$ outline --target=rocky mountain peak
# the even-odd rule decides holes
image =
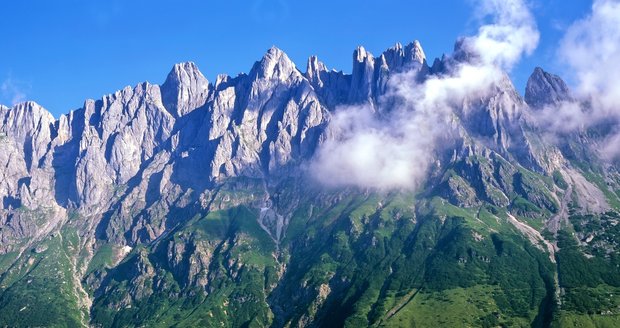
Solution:
[[[313,84],[317,85],[322,86],[322,82],[320,76],[321,72],[325,72],[328,70],[325,64],[318,60],[317,56],[310,56],[307,63],[306,74],[306,78]]]
[[[218,74],[216,78],[216,81],[214,87],[217,91],[219,88],[219,87],[227,83],[231,79],[229,75],[225,74]]]
[[[419,41],[417,40],[416,40],[406,46],[405,49],[404,54],[406,59],[413,62],[417,62],[421,64],[423,64],[426,60],[426,56]]]
[[[480,59],[479,54],[474,50],[470,40],[466,38],[459,38],[455,43],[453,53],[451,57],[449,57],[457,62],[464,63],[469,63],[476,64]]]
[[[381,65],[386,65],[390,70],[401,71],[418,67],[420,67],[426,63],[426,56],[419,41],[415,40],[404,47],[399,43],[385,51],[380,58],[381,58]]]
[[[359,45],[353,53],[353,63],[351,88],[349,94],[349,101],[355,103],[364,102],[370,100],[373,94],[373,86],[375,78],[375,60],[372,54],[363,47]]]
[[[536,67],[534,71],[528,79],[525,92],[525,101],[533,108],[541,108],[547,105],[556,104],[563,101],[572,101],[573,98],[569,89],[565,82],[558,76],[544,71],[541,67]]]
[[[209,92],[209,82],[199,70],[195,63],[191,62],[185,62],[183,63],[175,64],[170,72],[161,88],[164,105],[174,117],[179,117],[184,115],[196,108],[204,105]]]
[[[365,62],[367,61],[372,62],[374,59],[373,55],[369,52],[362,46],[358,46],[354,52],[353,56],[354,60],[354,62],[361,63]]]
[[[401,43],[399,42],[397,42],[394,46],[388,49],[388,51],[392,51],[399,52],[403,51],[403,47]]]
[[[192,79],[206,80],[200,71],[195,63],[191,61],[183,62],[175,64],[172,69],[167,78],[168,79],[172,79],[182,81],[188,81]]]
[[[16,105],[11,108],[4,106],[0,106],[0,119],[3,123],[0,127],[0,131],[15,138],[21,139],[28,135],[33,133],[43,127],[48,130],[55,120],[52,114],[35,102],[31,101],[16,104]]]
[[[47,110],[37,103],[33,101],[27,101],[21,102],[16,104],[11,108],[0,104],[0,110],[12,110],[20,115],[28,114],[41,115],[52,115]]]
[[[211,85],[192,62],[175,64],[162,86],[142,83],[84,103],[83,107],[56,119],[34,101],[0,109],[0,327],[57,325],[74,327],[149,326],[160,324],[194,327],[217,321],[229,326],[360,326],[395,325],[414,321],[406,314],[432,310],[433,304],[444,304],[446,292],[460,287],[466,297],[486,294],[490,307],[452,322],[469,326],[522,324],[536,326],[554,315],[555,301],[570,305],[570,293],[561,293],[564,279],[575,268],[589,268],[585,255],[598,256],[593,284],[598,290],[603,282],[616,284],[603,294],[605,306],[591,313],[609,313],[608,296],[619,288],[617,239],[609,239],[620,214],[607,212],[620,189],[619,172],[597,164],[595,140],[577,137],[561,149],[548,142],[523,120],[527,106],[506,75],[484,91],[450,103],[450,111],[437,113],[445,121],[430,128],[440,134],[431,147],[408,142],[421,135],[396,127],[397,123],[423,128],[428,121],[408,120],[413,111],[388,112],[403,102],[389,89],[402,71],[422,81],[434,74],[445,75],[456,60],[473,60],[465,47],[429,66],[420,43],[398,44],[375,57],[360,46],[353,54],[352,74],[330,70],[314,56],[308,60],[305,78],[283,51],[273,46],[249,73],[231,77],[220,74]],[[382,134],[378,146],[387,148],[380,161],[396,161],[399,167],[419,165],[411,154],[427,156],[430,165],[415,193],[408,190],[383,191],[370,187],[323,188],[311,181],[308,166],[318,152],[339,139],[334,113],[361,104],[375,106],[377,128],[350,132]],[[527,100],[556,101],[569,90],[558,77],[536,69],[528,84]],[[555,265],[555,252],[574,252],[577,265]],[[375,175],[384,164],[367,166],[362,174]],[[433,317],[419,326],[431,326],[450,317]],[[411,301],[422,287],[421,297],[430,303]],[[340,156],[336,159],[367,160],[358,156]],[[356,153],[367,153],[367,138]],[[608,218],[581,215],[582,209]],[[502,300],[514,298],[519,310]],[[598,231],[591,230],[592,222],[602,222]],[[371,311],[366,295],[375,295]],[[576,249],[589,244],[602,248]],[[411,152],[405,159],[394,154]],[[403,142],[407,149],[392,145]],[[343,119],[357,120],[357,114]]]
[[[266,53],[260,61],[255,63],[249,75],[255,79],[277,80],[284,81],[288,80],[295,76],[301,76],[301,73],[297,69],[295,65],[285,52],[274,46],[273,45]]]

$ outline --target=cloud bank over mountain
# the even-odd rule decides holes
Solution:
[[[596,107],[603,111],[617,114],[620,103],[620,84],[616,82],[620,73],[620,1],[613,0],[596,0],[593,4],[591,14],[585,18],[574,23],[568,30],[561,43],[559,53],[570,68],[566,73],[571,75],[575,79],[578,95],[590,99]]]
[[[620,2],[613,0],[595,0],[590,13],[584,18],[573,23],[567,30],[560,43],[557,53],[558,58],[566,66],[561,75],[568,77],[573,83],[574,89],[570,98],[556,103],[548,104],[534,112],[534,123],[545,129],[552,135],[582,131],[596,125],[604,125],[611,124],[612,132],[601,146],[601,154],[609,159],[617,158],[620,153],[620,133],[617,124],[620,119],[620,86],[617,82],[617,78],[620,74]]]
[[[310,169],[314,176],[322,183],[333,186],[355,186],[364,188],[395,189],[414,189],[423,182],[440,139],[449,134],[452,129],[453,109],[458,108],[467,99],[482,97],[492,85],[500,82],[505,76],[503,71],[511,69],[523,56],[531,53],[537,47],[539,36],[533,16],[523,1],[517,0],[506,1],[488,0],[480,3],[477,12],[481,21],[491,21],[478,28],[478,34],[459,40],[454,58],[449,60],[450,66],[447,73],[429,75],[420,82],[419,75],[424,68],[416,66],[409,70],[390,76],[387,93],[378,103],[338,108],[329,124],[335,138],[326,141],[318,151]]]

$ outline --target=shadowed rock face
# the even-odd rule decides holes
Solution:
[[[150,199],[158,199],[162,190],[174,189],[198,192],[213,187],[230,176],[264,177],[293,174],[297,167],[312,156],[321,139],[329,137],[325,132],[332,111],[338,105],[367,103],[376,104],[386,90],[390,74],[413,70],[423,79],[430,71],[420,44],[416,41],[404,47],[398,44],[376,58],[362,47],[355,50],[353,57],[353,73],[349,75],[330,70],[314,56],[309,59],[306,73],[302,74],[282,50],[272,47],[252,68],[249,74],[235,77],[220,76],[211,85],[192,62],[175,64],[162,86],[145,83],[118,91],[99,100],[87,100],[83,107],[55,120],[47,111],[34,103],[25,103],[10,109],[3,106],[1,128],[6,137],[5,147],[16,155],[2,159],[8,164],[5,181],[0,193],[13,206],[19,202],[50,207],[77,208],[86,212],[104,212],[121,199],[127,200],[132,193],[144,194],[141,185],[160,186],[148,189]],[[462,119],[461,137],[481,138],[503,156],[532,152],[520,128],[519,117],[525,105],[507,78],[487,99],[473,99],[464,105],[462,112],[457,113]],[[25,190],[17,184],[25,179],[29,179]]]
[[[332,113],[339,105],[364,104],[377,105],[381,100],[392,74],[414,71],[417,79],[423,81],[428,74],[446,74],[454,59],[444,57],[432,73],[419,42],[415,41],[405,46],[398,44],[376,57],[361,47],[354,51],[352,75],[330,70],[315,57],[309,58],[306,73],[301,73],[284,52],[274,46],[245,74],[233,78],[222,75],[211,85],[192,62],[175,64],[162,86],[145,83],[118,91],[99,100],[87,100],[83,107],[55,120],[47,111],[34,103],[24,103],[11,109],[3,107],[0,113],[4,136],[2,160],[6,168],[0,192],[5,208],[30,207],[72,209],[94,217],[100,234],[132,243],[155,239],[166,230],[166,215],[176,201],[185,204],[195,202],[230,177],[248,177],[268,180],[303,174],[300,170],[312,156],[323,139],[334,137],[326,130]],[[534,170],[550,172],[555,166],[540,154],[549,151],[532,143],[524,133],[520,117],[527,107],[506,76],[485,99],[468,99],[456,113],[459,119],[447,147],[435,155],[445,166],[472,155],[488,156],[489,150]],[[528,84],[528,95],[549,95],[545,88],[561,91],[566,89],[560,79],[537,69]],[[147,212],[157,206],[157,215]]]
[[[573,101],[569,88],[559,76],[546,72],[541,67],[536,67],[534,71],[528,80],[525,92],[525,100],[527,104],[536,109],[536,108],[540,109],[548,105],[552,105],[557,104],[563,101]]]
[[[2,284],[33,257],[60,247],[70,275],[71,295],[76,295],[79,304],[66,303],[77,311],[83,324],[91,317],[106,327],[105,309],[121,310],[165,291],[170,298],[217,295],[220,281],[242,281],[256,266],[267,270],[258,274],[262,296],[241,294],[229,301],[241,304],[262,297],[260,311],[273,314],[275,326],[293,322],[318,325],[336,310],[317,310],[333,303],[330,294],[342,296],[352,283],[348,273],[324,271],[324,282],[305,277],[307,263],[294,259],[300,256],[313,261],[320,245],[339,245],[341,236],[322,241],[321,232],[291,240],[288,234],[315,229],[310,219],[329,218],[323,225],[336,230],[345,227],[343,234],[357,240],[357,249],[370,249],[385,242],[362,231],[387,224],[379,220],[387,215],[396,223],[402,217],[415,226],[424,212],[433,199],[467,209],[489,206],[527,218],[544,220],[549,213],[563,212],[568,198],[553,180],[563,176],[583,208],[602,213],[610,207],[602,191],[573,168],[560,150],[547,143],[522,121],[528,110],[572,99],[562,79],[537,68],[529,79],[524,101],[506,76],[483,96],[469,97],[455,109],[441,146],[431,155],[434,165],[419,195],[391,208],[385,206],[395,195],[376,194],[371,190],[323,190],[308,179],[306,168],[319,146],[334,135],[328,128],[333,114],[341,106],[369,105],[379,115],[389,115],[388,81],[396,74],[407,72],[420,83],[433,74],[448,74],[455,60],[467,60],[467,56],[436,59],[431,69],[418,41],[403,46],[398,44],[375,57],[362,47],[355,49],[351,75],[329,69],[316,57],[310,57],[303,74],[282,50],[272,47],[247,73],[234,77],[221,75],[211,84],[192,62],[175,64],[162,86],[145,83],[123,89],[98,100],[87,100],[82,108],[56,118],[32,101],[9,108],[0,105],[0,256],[12,256],[12,270],[0,265],[0,297],[4,291]],[[353,215],[362,197],[372,212]],[[265,258],[237,254],[264,248]],[[556,214],[554,228],[566,219]],[[332,252],[344,257],[349,250],[338,249]],[[308,308],[300,313],[295,312],[297,305]],[[611,176],[604,177],[609,185],[615,183]],[[502,216],[499,212],[492,215],[498,223]],[[398,260],[387,271],[398,270]],[[441,224],[451,221],[438,214]],[[475,232],[476,241],[487,238]],[[518,221],[505,222],[522,227]],[[61,246],[50,243],[61,239]]]
[[[184,116],[193,110],[204,105],[208,98],[210,90],[210,86],[208,81],[201,73],[193,62],[187,62],[174,65],[165,82],[161,87],[162,98],[165,108],[169,110],[172,115],[176,117]]]

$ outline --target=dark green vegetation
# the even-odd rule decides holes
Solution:
[[[608,212],[601,215],[571,215],[570,220],[574,231],[560,231],[558,235],[558,245],[561,249],[558,253],[559,282],[563,292],[560,322],[563,326],[608,327],[618,326],[620,319],[618,315],[620,311],[620,261],[618,252],[619,232],[617,224],[619,217],[617,212]]]
[[[542,241],[535,242],[509,221],[506,213],[511,213],[534,230],[543,231],[544,221],[558,211],[560,205],[550,194],[556,184],[563,191],[567,187],[560,174],[549,178],[518,169],[511,176],[512,191],[503,205],[491,185],[484,190],[490,201],[466,208],[452,205],[445,198],[404,193],[361,193],[355,190],[327,192],[313,189],[295,180],[286,180],[268,187],[270,201],[275,212],[288,214],[281,236],[261,217],[262,203],[253,196],[261,191],[260,181],[230,182],[218,190],[209,213],[179,219],[183,224],[153,243],[135,248],[118,266],[106,270],[101,284],[94,292],[95,300],[91,314],[93,323],[108,327],[131,325],[191,327],[196,326],[244,326],[250,327],[300,325],[363,327],[368,326],[431,326],[534,327],[613,324],[618,317],[618,270],[615,252],[615,212],[589,217],[571,216],[571,224],[555,235],[546,232],[547,240],[556,241],[560,249],[553,263]],[[593,245],[600,239],[614,246],[603,250],[580,245],[573,231],[589,230],[599,232]]]
[[[304,74],[275,46],[248,73],[234,77],[220,76],[210,84],[192,62],[176,65],[161,86],[143,83],[93,101],[57,120],[33,102],[0,109],[0,158],[0,327],[508,327],[620,327],[620,175],[617,162],[599,158],[602,146],[615,139],[618,122],[603,122],[598,126],[550,136],[546,126],[533,125],[539,105],[573,100],[560,78],[537,69],[528,82],[525,100],[511,85],[508,75],[465,97],[446,88],[448,102],[423,98],[431,107],[419,112],[408,87],[424,89],[445,77],[459,77],[461,64],[480,60],[466,40],[456,43],[455,52],[428,66],[418,42],[393,47],[376,58],[360,48],[355,53],[352,75],[328,70],[313,56]],[[366,156],[350,156],[331,146],[341,143],[357,154],[372,155],[348,140],[349,129],[329,122],[350,121],[353,129],[379,138],[388,155],[397,152],[407,156],[377,156],[377,163],[347,178],[348,164],[320,177],[336,179],[341,188],[316,185],[314,165],[330,169],[342,159],[364,161]],[[378,166],[383,174],[412,170],[424,180],[402,178],[409,189],[390,189],[404,184],[386,181],[361,188],[343,187],[340,183],[359,185],[359,174],[375,175]],[[340,110],[356,112],[361,104],[370,115],[338,117]],[[333,161],[320,162],[326,152]]]
[[[117,267],[109,271],[103,285],[106,294],[95,301],[93,315],[94,322],[106,326],[121,326],[130,322],[136,325],[218,326],[221,322],[233,326],[258,326],[313,322],[322,326],[339,326],[400,325],[404,322],[415,322],[422,326],[437,322],[447,325],[540,325],[549,320],[553,303],[553,266],[546,255],[507,225],[490,222],[503,232],[486,232],[477,218],[478,209],[463,210],[438,200],[413,209],[414,196],[404,194],[364,195],[348,192],[331,195],[308,192],[294,213],[283,240],[278,245],[258,224],[259,212],[246,205],[239,205],[192,218],[184,227],[148,247],[137,249]],[[203,288],[198,288],[191,273],[193,260],[200,262],[201,255],[212,258],[208,270],[198,277]],[[170,264],[169,249],[181,250],[180,259]],[[434,308],[440,305],[450,311],[434,312]],[[137,294],[135,285],[146,287]],[[291,193],[284,185],[282,195]],[[486,214],[489,221],[496,219],[492,214]],[[128,298],[137,298],[129,307]],[[282,275],[281,266],[285,263],[287,267]],[[175,245],[185,245],[182,250]]]
[[[6,254],[1,257],[2,263],[13,262],[2,275],[0,285],[0,327],[8,327],[39,326],[74,327],[82,325],[82,319],[86,309],[80,304],[77,296],[80,292],[80,282],[74,280],[73,264],[70,258],[75,258],[77,247],[77,234],[74,230],[64,228],[61,232],[44,240],[35,248],[29,250],[27,255],[14,262],[16,254]]]
[[[545,196],[546,181],[537,186],[539,194],[530,190],[530,200],[518,194],[504,207],[484,203],[466,208],[453,205],[444,198],[433,196],[429,198],[402,192],[378,193],[350,190],[327,192],[313,189],[295,180],[285,180],[269,188],[271,210],[277,213],[289,213],[280,236],[266,218],[261,192],[261,180],[241,179],[240,183],[231,180],[215,193],[209,212],[189,215],[181,210],[175,221],[182,222],[153,242],[137,245],[125,256],[119,247],[103,242],[97,246],[80,283],[93,300],[90,316],[92,325],[104,327],[146,326],[177,327],[217,326],[250,327],[301,325],[364,327],[440,326],[521,327],[575,326],[610,327],[618,324],[620,309],[620,258],[617,252],[620,216],[614,211],[599,215],[570,215],[570,224],[555,235],[544,230],[545,239],[557,242],[558,249],[553,263],[542,241],[534,242],[507,219],[510,212],[535,231],[543,228],[541,216],[553,212],[558,205]],[[80,326],[84,319],[71,258],[80,258],[75,231],[68,226],[60,232],[44,240],[14,263],[15,253],[0,257],[3,273],[0,290],[0,326]],[[33,311],[31,316],[22,314],[43,307],[47,311]],[[533,185],[533,179],[517,174],[517,179],[528,179]]]
[[[118,266],[108,270],[95,296],[92,318],[94,323],[113,327],[126,325],[167,326],[174,322],[176,326],[257,326],[313,323],[322,326],[431,326],[437,323],[447,326],[549,326],[557,313],[554,280],[555,264],[550,261],[548,254],[535,246],[506,220],[506,209],[488,205],[466,208],[453,206],[441,198],[419,201],[416,195],[403,193],[360,193],[352,190],[328,193],[310,189],[301,190],[297,181],[285,181],[271,188],[277,191],[272,200],[277,211],[292,211],[282,238],[278,241],[260,226],[260,207],[231,184],[222,188],[214,201],[219,209],[187,219],[183,225],[154,243],[137,248]],[[538,213],[544,210],[516,195],[510,207],[522,201],[530,206],[518,210]],[[524,221],[540,226],[536,220],[523,217]]]

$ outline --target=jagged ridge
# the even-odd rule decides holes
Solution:
[[[477,262],[475,269],[492,276],[491,261],[503,261],[494,237],[514,244],[525,238],[531,243],[514,249],[531,268],[551,266],[556,252],[537,230],[526,224],[531,220],[556,235],[562,226],[568,226],[568,203],[596,213],[609,210],[617,199],[565,157],[566,151],[545,142],[527,119],[530,109],[573,99],[562,80],[537,68],[528,82],[524,101],[506,76],[484,99],[468,99],[455,113],[454,132],[433,156],[436,164],[418,197],[403,191],[385,195],[371,190],[324,190],[312,184],[303,168],[324,140],[333,137],[328,128],[332,113],[341,105],[367,104],[379,109],[391,75],[410,70],[422,81],[430,75],[448,73],[458,56],[436,59],[431,68],[418,41],[403,47],[399,43],[376,58],[362,47],[354,51],[352,74],[330,70],[315,57],[310,57],[303,74],[282,50],[271,48],[247,73],[234,77],[222,75],[210,84],[193,63],[176,64],[161,87],[146,82],[85,103],[83,107],[57,119],[34,102],[0,108],[0,164],[4,167],[0,190],[3,206],[0,216],[1,257],[0,302],[8,311],[16,306],[14,292],[25,279],[39,279],[37,268],[54,267],[42,256],[53,250],[66,273],[56,284],[69,280],[65,307],[77,310],[73,324],[95,323],[110,327],[116,322],[150,323],[148,316],[124,317],[132,305],[148,309],[148,300],[193,299],[198,303],[221,302],[216,296],[243,281],[261,292],[235,291],[240,295],[227,297],[240,315],[228,322],[226,310],[212,308],[210,314],[234,327],[249,322],[279,326],[294,322],[301,325],[322,324],[333,314],[344,324],[359,314],[362,326],[389,320],[414,298],[408,292],[429,284],[434,291],[466,286],[476,279],[454,285],[430,277],[420,278],[407,270],[444,270],[432,262],[439,258],[455,266],[444,240],[455,234],[487,240],[463,257]],[[333,300],[355,293],[356,279],[345,267],[324,268],[321,245],[362,267],[370,263],[379,268],[385,283],[403,278],[402,286],[379,288],[381,295],[368,312],[360,312]],[[402,262],[396,247],[384,252],[387,263],[375,263],[364,250],[380,245],[381,234],[397,243],[409,243],[408,260]],[[552,282],[553,269],[544,270],[530,278],[547,291],[534,297],[546,308],[558,287]],[[386,290],[407,291],[402,302],[380,312],[389,302]],[[436,249],[429,253],[420,234],[430,234]],[[256,315],[246,317],[243,302],[248,296]],[[520,316],[531,324],[538,303]],[[411,259],[417,256],[428,259],[426,267]],[[305,277],[313,269],[326,275]],[[316,229],[325,229],[325,237],[315,233]],[[609,176],[604,176],[609,186],[615,183]],[[343,237],[350,247],[338,244]],[[390,278],[395,269],[400,278]],[[489,226],[475,226],[479,220]]]

